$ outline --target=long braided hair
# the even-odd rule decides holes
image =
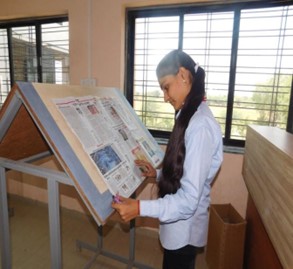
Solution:
[[[183,67],[190,72],[190,79],[192,83],[190,92],[187,96],[179,114],[176,120],[167,146],[165,156],[163,160],[161,177],[160,177],[158,185],[158,193],[159,197],[163,197],[167,194],[175,194],[180,187],[180,181],[183,174],[183,166],[185,158],[185,142],[184,138],[187,127],[191,118],[198,108],[205,96],[205,73],[203,69],[197,65],[189,55],[182,51],[178,50],[174,50],[167,54],[159,63],[156,71],[158,79],[162,78],[167,75],[175,75],[179,72],[179,68]]]

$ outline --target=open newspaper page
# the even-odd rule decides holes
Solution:
[[[59,99],[54,99],[53,101],[65,119],[69,126],[81,143],[84,149],[89,156],[91,161],[94,162],[99,172],[113,195],[117,193],[125,197],[129,197],[137,188],[141,183],[143,179],[140,171],[134,164],[134,159],[144,159],[149,161],[156,167],[162,160],[161,152],[157,151],[155,146],[144,133],[144,131],[137,127],[130,116],[128,111],[124,111],[122,106],[119,102],[119,98],[99,98],[95,96],[86,96],[84,97],[70,97]]]

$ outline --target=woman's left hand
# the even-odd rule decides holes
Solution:
[[[113,201],[112,204],[112,208],[113,208],[118,212],[120,216],[123,221],[127,222],[136,217],[139,216],[140,212],[139,207],[139,200],[128,198],[126,198],[119,196],[119,201],[118,203]]]
[[[142,172],[142,176],[149,177],[153,177],[154,179],[157,175],[156,169],[152,166],[150,162],[142,160],[135,160],[135,165],[141,168]]]

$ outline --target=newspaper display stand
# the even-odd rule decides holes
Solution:
[[[0,237],[1,261],[3,269],[11,269],[11,263],[6,178],[6,170],[10,169],[38,176],[47,179],[48,187],[48,197],[51,255],[51,268],[57,269],[61,267],[61,251],[59,201],[59,193],[58,184],[61,183],[74,186],[94,219],[101,229],[113,212],[111,205],[113,192],[120,191],[127,197],[133,194],[138,186],[142,185],[144,179],[138,180],[139,173],[130,164],[133,158],[146,158],[156,166],[160,163],[163,157],[163,152],[136,115],[120,91],[113,88],[87,87],[19,82],[13,87],[0,112]],[[58,103],[67,101],[69,97],[75,97],[84,101],[84,96],[96,99],[94,105],[99,108],[103,106],[104,112],[112,110],[112,117],[119,115],[117,125],[113,119],[114,132],[121,134],[131,149],[129,153],[122,154],[126,147],[119,149],[117,145],[103,143],[97,134],[92,135],[99,141],[103,148],[99,147],[93,149],[92,144],[87,147],[81,142],[89,140],[78,136],[78,128],[74,129],[74,120],[69,125],[70,118]],[[64,172],[38,167],[27,162],[49,154],[53,154],[63,168]],[[134,226],[132,222],[130,234],[130,258],[126,259],[107,253],[108,257],[128,263],[130,269],[135,264],[134,257]],[[115,156],[115,161],[106,166],[100,163],[101,154],[111,152],[110,156]],[[151,268],[137,263],[137,268]],[[103,254],[99,247],[92,250]],[[104,98],[102,106],[97,98]],[[87,118],[86,127],[92,128]],[[131,182],[126,181],[130,174]],[[123,127],[116,128],[123,123]],[[109,100],[114,102],[109,105]],[[111,139],[117,140],[117,136]],[[114,179],[118,181],[109,182]],[[90,103],[91,108],[94,103]],[[134,137],[129,136],[134,133]]]

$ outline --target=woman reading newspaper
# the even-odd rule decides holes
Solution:
[[[222,136],[220,127],[213,116],[205,100],[205,72],[189,55],[179,50],[174,50],[167,54],[159,63],[156,70],[159,83],[164,95],[164,100],[172,105],[177,113],[174,127],[170,137],[162,164],[162,168],[158,170],[154,169],[148,162],[136,160],[136,165],[146,168],[143,176],[156,178],[158,186],[158,199],[152,200],[141,200],[119,197],[120,201],[112,202],[112,207],[117,210],[123,220],[128,221],[138,216],[145,216],[160,219],[160,241],[164,249],[163,264],[162,269],[194,269],[197,248],[205,246],[207,240],[208,220],[208,210],[210,202],[210,192],[211,184],[221,164],[223,155],[222,144]]]

